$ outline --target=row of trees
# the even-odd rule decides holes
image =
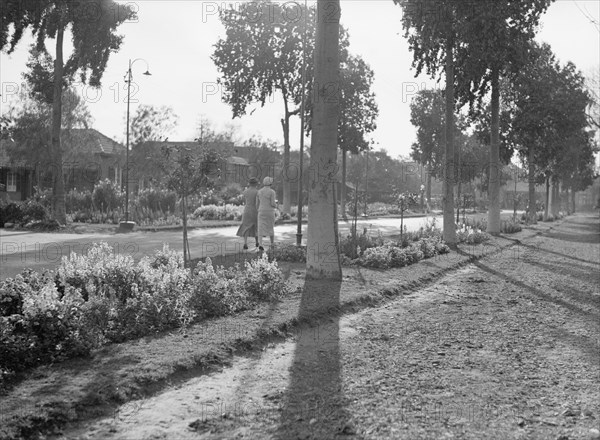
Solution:
[[[457,112],[466,104],[480,142],[489,144],[488,191],[489,200],[488,233],[500,233],[500,209],[499,198],[501,155],[506,161],[515,149],[529,167],[530,201],[534,198],[535,174],[543,174],[557,186],[560,179],[566,185],[579,190],[587,184],[593,162],[592,134],[587,128],[589,120],[585,115],[591,100],[583,85],[583,78],[571,63],[561,66],[555,61],[548,46],[536,44],[533,40],[540,18],[553,0],[535,0],[482,2],[413,0],[409,1],[394,0],[403,10],[403,29],[414,57],[413,62],[417,75],[424,70],[433,77],[445,77],[444,114],[440,111],[440,96],[434,92],[421,94],[417,107],[431,107],[424,117],[443,121],[443,134],[438,123],[428,130],[414,113],[412,122],[419,127],[418,145],[412,156],[432,166],[442,164],[444,179],[444,238],[449,245],[456,242],[453,214],[454,202],[454,180],[456,163],[455,144],[462,121],[456,119]],[[530,217],[535,218],[535,209],[530,202]],[[586,175],[576,183],[573,179]]]

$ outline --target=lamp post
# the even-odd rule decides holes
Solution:
[[[302,220],[303,198],[303,162],[304,140],[304,123],[305,101],[306,49],[307,15],[308,16],[307,0],[305,0],[303,41],[302,46],[303,47],[301,80],[302,82],[301,92],[300,121],[300,145],[299,166],[297,192],[298,192],[297,207],[297,223],[296,244],[299,248],[302,243]]]
[[[128,70],[125,76],[125,82],[127,82],[127,102],[126,125],[126,174],[125,172],[126,182],[125,222],[120,222],[119,227],[121,232],[131,231],[133,229],[134,223],[129,221],[129,132],[130,126],[129,122],[130,114],[130,87],[132,79],[132,67],[135,62],[142,61],[146,64],[146,71],[144,75],[150,76],[150,74],[147,61],[141,58],[133,60],[129,60]]]

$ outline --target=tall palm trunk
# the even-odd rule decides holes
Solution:
[[[337,165],[337,129],[339,114],[339,37],[340,0],[317,0],[317,15],[318,19],[316,38],[314,83],[315,81],[313,112],[311,152],[311,167],[313,171],[310,176],[308,209],[310,214],[307,230],[307,251],[306,274],[307,278],[341,280],[342,275],[339,252],[337,221],[337,210],[335,192]]]
[[[454,42],[452,25],[448,31],[446,42],[446,64],[445,68],[446,84],[446,101],[445,118],[446,122],[445,133],[446,139],[445,152],[443,210],[443,237],[447,244],[452,245],[456,244],[456,234],[454,218],[454,175],[455,171],[454,160],[454,60],[453,56],[454,48]]]
[[[490,166],[488,190],[489,200],[487,228],[487,232],[494,234],[500,234],[500,175],[499,142],[499,112],[500,104],[499,81],[499,70],[493,67],[491,82],[492,93],[491,98],[491,128],[490,151]]]
[[[63,159],[61,141],[62,92],[63,67],[63,46],[64,28],[60,22],[56,34],[56,56],[54,64],[53,98],[52,115],[52,131],[51,136],[52,158],[55,163],[56,175],[54,179],[54,212],[55,218],[60,224],[65,225],[66,221],[65,190],[63,168]]]

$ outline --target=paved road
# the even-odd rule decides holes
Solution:
[[[162,248],[165,242],[172,249],[182,249],[182,231],[166,231],[154,232],[140,231],[127,234],[80,234],[36,233],[20,231],[1,230],[0,232],[0,278],[13,277],[26,267],[38,270],[45,268],[55,268],[60,262],[63,256],[68,256],[71,252],[82,253],[91,247],[92,243],[105,241],[112,245],[116,253],[132,255],[136,261],[146,255],[151,255],[154,251]],[[243,242],[236,234],[237,226],[196,229],[189,231],[190,250],[192,258],[211,256],[240,252]],[[393,218],[359,220],[359,231],[368,228],[373,234],[379,231],[384,235],[398,234],[401,219]],[[294,223],[275,226],[275,242],[295,243],[297,227]],[[416,230],[427,222],[426,217],[404,219],[408,230]],[[339,221],[340,234],[348,234],[350,226],[350,222]],[[303,225],[303,241],[306,242],[306,225]],[[438,215],[438,226],[442,226],[441,217]],[[253,240],[249,239],[250,251],[253,247]]]

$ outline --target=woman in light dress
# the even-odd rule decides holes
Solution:
[[[249,179],[249,186],[243,193],[245,205],[242,217],[242,223],[239,228],[236,235],[244,238],[244,242],[243,249],[246,250],[248,249],[247,241],[249,236],[255,237],[256,245],[257,249],[259,245],[257,229],[258,215],[256,203],[258,191],[257,187],[258,181],[254,176]]]
[[[270,176],[263,179],[263,187],[257,192],[256,205],[258,213],[258,236],[259,250],[263,252],[262,239],[265,236],[269,236],[271,247],[274,245],[274,233],[275,211],[277,207],[276,193],[271,187],[273,180]]]

